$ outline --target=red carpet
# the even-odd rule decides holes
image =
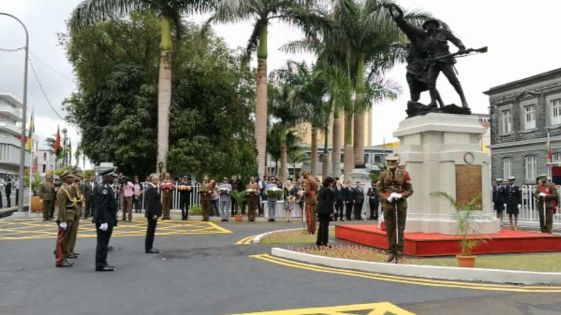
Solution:
[[[561,251],[561,236],[524,231],[501,230],[500,232],[483,236],[474,236],[472,237],[488,238],[486,242],[479,245],[473,251],[474,254],[486,253],[508,253],[531,252],[544,252]],[[405,233],[404,254],[412,256],[438,256],[455,255],[459,253],[459,237],[455,235],[447,235],[434,233],[430,234],[424,233]],[[387,249],[387,241],[385,231],[379,230],[375,224],[367,225],[336,225],[335,230],[335,234],[336,238],[353,242],[360,244],[382,249]]]

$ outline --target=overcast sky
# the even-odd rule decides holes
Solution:
[[[398,4],[407,9],[421,9],[446,22],[467,47],[489,46],[489,53],[459,59],[456,67],[470,105],[474,113],[488,113],[488,98],[481,93],[491,87],[561,67],[561,42],[558,38],[560,2],[547,0],[521,1],[497,1],[481,0],[459,1],[431,0],[398,0]],[[66,30],[65,22],[80,0],[0,0],[0,12],[10,13],[21,19],[27,26],[30,36],[30,59],[48,97],[57,111],[64,116],[60,103],[75,90],[73,72],[57,39],[57,34]],[[0,90],[10,90],[21,96],[23,92],[23,52],[3,52],[2,49],[18,48],[24,45],[23,29],[16,22],[4,16],[0,16]],[[374,143],[390,142],[400,120],[404,119],[408,92],[405,76],[405,66],[394,67],[386,76],[402,84],[403,93],[397,101],[383,101],[373,107]],[[30,67],[29,74],[28,105],[36,111],[36,130],[41,139],[41,146],[45,137],[54,134],[58,125],[67,127],[74,146],[79,140],[77,129],[64,123],[48,105]],[[277,49],[285,43],[301,37],[298,30],[286,25],[276,23],[270,28],[269,45],[269,71],[282,66],[289,59],[311,61],[310,56],[286,54]],[[235,24],[214,26],[217,34],[223,37],[231,47],[245,46],[251,33],[251,22]],[[459,104],[459,98],[442,75],[437,84],[445,102]],[[422,101],[428,101],[428,95],[424,95]]]

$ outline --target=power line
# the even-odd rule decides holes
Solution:
[[[52,71],[60,76],[70,82],[75,83],[74,80],[68,77],[64,74],[57,70],[52,66],[46,62],[42,60],[36,55],[34,53],[30,52],[30,55],[34,57],[34,59],[38,61],[48,68]]]
[[[42,93],[48,104],[53,111],[60,119],[64,121],[64,117],[58,113],[58,112],[52,104],[45,91],[39,79],[33,64],[30,58],[29,63],[31,67],[32,71],[32,72],[37,82]]]

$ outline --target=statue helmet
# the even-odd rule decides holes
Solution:
[[[441,24],[439,20],[433,19],[428,19],[422,24],[422,28],[426,30],[427,29],[429,24],[434,24],[438,27],[437,28],[441,27]]]

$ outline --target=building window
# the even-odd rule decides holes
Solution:
[[[553,153],[551,158],[551,162],[554,163],[561,163],[561,153]]]
[[[45,160],[46,162],[47,158],[47,154],[45,151],[43,155],[43,160]]]
[[[510,157],[506,157],[508,158],[503,158],[503,178],[506,179],[510,176],[512,176],[512,171],[511,173],[512,167],[512,161]]]
[[[369,154],[364,154],[364,162],[365,164],[369,164],[370,162],[370,158]]]
[[[506,110],[502,110],[501,112],[502,122],[502,134],[507,134],[511,133],[512,129],[511,120],[511,113],[510,109]]]
[[[537,176],[536,169],[536,157],[532,155],[531,156],[527,156],[524,158],[525,176],[525,180],[528,181],[534,182],[535,181]]]
[[[551,100],[551,123],[552,125],[561,124],[561,97],[557,99]]]
[[[536,125],[536,106],[534,105],[527,105],[529,106],[524,106],[524,129],[528,130],[531,129],[535,129]]]
[[[374,163],[379,164],[383,163],[382,162],[382,157],[378,155],[377,154],[374,158]]]

